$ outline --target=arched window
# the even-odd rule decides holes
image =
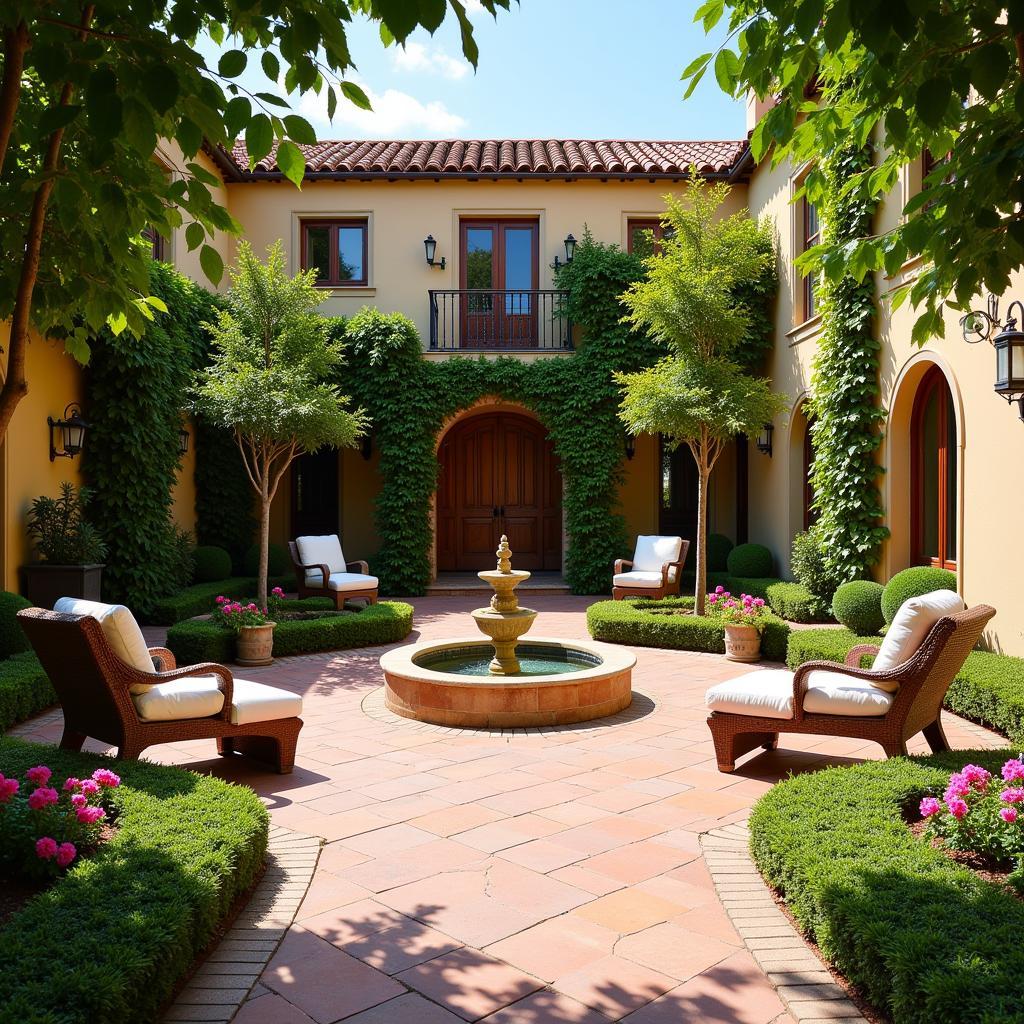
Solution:
[[[911,433],[912,483],[912,549],[915,563],[955,569],[958,543],[957,496],[958,454],[956,418],[952,398],[945,376],[938,367],[932,367],[924,377],[915,397]]]

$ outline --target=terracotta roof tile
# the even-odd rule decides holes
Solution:
[[[355,140],[327,140],[303,147],[308,174],[343,177],[385,176],[468,177],[499,175],[557,177],[584,175],[641,178],[653,176],[683,177],[693,164],[703,174],[721,175],[731,172],[747,152],[747,141],[518,140],[420,140],[398,141]],[[238,142],[229,154],[239,170],[239,179],[280,174],[275,161],[276,149],[253,168],[255,175],[250,174],[244,143]]]

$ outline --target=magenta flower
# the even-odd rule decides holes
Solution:
[[[1011,804],[1024,802],[1024,788],[1016,787],[1012,787],[1004,790],[1000,793],[1000,799],[1007,803]]]
[[[938,813],[941,809],[941,805],[938,799],[934,797],[924,797],[920,803],[920,813],[922,817],[930,817]]]
[[[29,795],[28,802],[30,809],[35,810],[41,810],[50,805],[56,803],[59,799],[59,795],[56,789],[45,787],[39,787]]]
[[[86,806],[77,809],[76,814],[79,823],[89,825],[94,824],[105,818],[105,812],[102,807]]]
[[[0,775],[0,804],[7,804],[20,787],[19,781],[15,779],[7,779]]]
[[[93,779],[85,779],[81,784],[81,792],[87,796],[94,795],[100,791],[100,787],[97,781]]]
[[[50,859],[56,855],[58,851],[58,845],[53,838],[48,836],[39,838],[36,842],[35,847],[37,856],[41,859]]]
[[[76,793],[71,796],[70,801],[73,808],[78,809],[83,808],[87,806],[87,799],[82,793]]]
[[[38,765],[27,770],[25,774],[27,779],[39,786],[44,786],[49,780],[52,774],[51,769],[44,765]]]
[[[999,811],[999,815],[1002,820],[1008,824],[1012,824],[1018,819],[1018,812],[1016,808],[1012,807],[1004,807]]]
[[[74,777],[68,777],[65,781],[62,787],[63,791],[68,792],[78,789],[82,781]]]
[[[987,785],[992,776],[990,772],[979,766],[970,764],[964,766],[960,774],[971,787],[977,790],[983,790]]]
[[[99,768],[94,771],[91,778],[103,788],[116,788],[120,785],[121,781],[120,777],[111,770],[104,768]]]
[[[961,798],[955,797],[947,802],[948,808],[953,817],[959,820],[966,816],[969,810],[967,803]]]
[[[221,595],[216,597],[216,604],[221,605],[225,604],[230,600],[225,596]]]
[[[58,848],[55,855],[58,866],[65,869],[76,857],[77,851],[74,845],[70,842],[63,842]]]
[[[271,593],[276,597],[283,597],[285,592],[282,590],[284,589],[279,586],[272,588]]]
[[[950,781],[944,794],[944,798],[948,804],[951,798],[961,797],[967,795],[970,791],[970,786],[962,773],[953,773],[950,777]]]
[[[1024,761],[1018,758],[1007,760],[1002,769],[1002,776],[1003,780],[1008,782],[1024,780]]]

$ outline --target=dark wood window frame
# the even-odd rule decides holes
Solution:
[[[168,248],[166,239],[149,224],[142,230],[142,237],[150,244],[150,254],[153,259],[157,261],[164,262],[168,261]]]
[[[308,269],[308,233],[310,228],[329,228],[329,273],[327,278],[316,280],[317,286],[334,288],[367,287],[369,266],[368,253],[369,220],[366,216],[353,218],[320,218],[304,219],[300,221],[300,238],[301,266],[303,270]],[[362,276],[358,278],[339,280],[338,228],[359,228],[362,232]]]
[[[800,255],[821,242],[821,226],[817,210],[804,195],[801,200],[800,209]],[[806,322],[816,316],[816,276],[812,273],[803,274],[801,282],[801,314],[802,322]]]
[[[634,235],[636,231],[651,230],[653,235],[655,253],[659,250],[661,242],[665,235],[665,226],[660,219],[653,217],[629,217],[627,221],[627,252],[632,253],[634,249]]]

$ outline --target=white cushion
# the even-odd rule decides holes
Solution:
[[[675,536],[665,536],[639,535],[637,541],[633,561],[634,570],[660,573],[664,564],[669,562],[678,561],[682,545],[682,538]]]
[[[56,612],[91,616],[99,621],[106,640],[114,653],[123,661],[142,672],[153,673],[155,669],[146,641],[139,626],[131,612],[125,606],[108,604],[70,597],[62,597],[53,605]],[[131,685],[130,691],[133,695],[145,692],[150,685],[141,683]]]
[[[909,599],[901,606],[888,629],[872,666],[876,670],[889,670],[901,665],[914,655],[932,627],[941,617],[964,610],[965,605],[961,597],[951,590],[940,590]],[[896,681],[876,684],[895,693],[899,685]]]
[[[147,687],[145,692],[132,696],[139,718],[145,721],[171,721],[207,717],[218,714],[223,709],[224,695],[217,685],[218,677],[211,675],[201,675],[157,684]]]
[[[326,564],[332,573],[345,573],[347,567],[338,535],[323,535],[297,537],[296,545],[301,563],[305,565],[317,565]],[[306,582],[322,585],[322,574],[317,570],[306,570]]]
[[[333,591],[345,591],[372,590],[378,588],[378,578],[371,575],[343,572],[335,572],[329,577],[328,588]],[[311,581],[307,578],[307,586],[318,588],[323,588],[322,577],[318,574],[315,580]]]
[[[286,718],[296,717],[302,713],[302,697],[286,690],[242,679],[234,679],[233,700],[231,720],[234,725],[244,725],[253,723]]]
[[[618,573],[613,576],[613,586],[626,588],[631,587],[644,588],[659,587],[663,581],[661,571],[653,572],[633,570],[629,572]]]
[[[718,684],[706,691],[705,702],[710,711],[782,719],[792,719],[793,673],[783,669],[753,672]],[[884,715],[892,704],[893,696],[865,681],[857,680],[839,672],[816,669],[810,673],[803,706],[806,712],[812,713],[864,717]]]

